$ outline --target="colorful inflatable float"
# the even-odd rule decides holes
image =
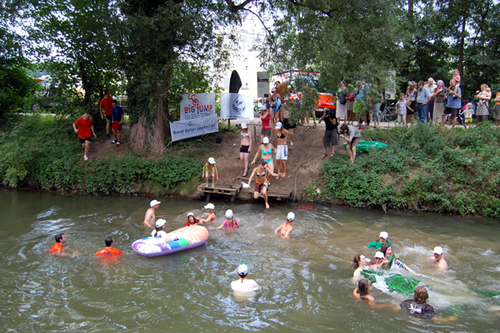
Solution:
[[[160,237],[148,237],[137,240],[132,245],[132,249],[138,254],[147,257],[153,257],[165,255],[194,248],[202,245],[207,241],[209,234],[206,228],[201,226],[196,225],[181,228],[168,233],[169,238],[166,242]]]
[[[358,142],[358,145],[356,151],[360,153],[364,153],[369,152],[370,149],[375,148],[373,149],[383,148],[387,147],[387,144],[377,141],[368,141],[362,140]],[[344,143],[343,146],[346,147],[347,143]]]

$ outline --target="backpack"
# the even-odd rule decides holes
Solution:
[[[346,96],[343,92],[342,94],[341,92],[339,100],[340,104],[346,104],[347,100],[346,101]]]

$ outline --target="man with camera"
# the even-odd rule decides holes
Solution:
[[[325,120],[325,131],[323,141],[324,150],[323,148],[323,154],[321,158],[324,159],[328,156],[327,153],[327,149],[331,144],[332,150],[331,156],[335,155],[335,148],[338,143],[338,131],[337,129],[338,125],[338,121],[336,117],[336,110],[334,109],[329,110],[325,107],[323,114],[319,120],[319,124],[323,120]]]
[[[356,155],[356,148],[361,137],[361,134],[358,128],[354,126],[343,124],[345,125],[342,125],[339,132],[339,136],[346,140],[347,142],[346,148],[349,156],[350,158],[351,163],[355,163],[354,162]]]

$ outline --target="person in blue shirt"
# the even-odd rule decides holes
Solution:
[[[118,104],[117,100],[113,100],[112,119],[112,128],[114,139],[115,140],[112,140],[111,144],[116,144],[116,147],[120,145],[122,125],[124,117],[124,114],[122,108]]]
[[[452,118],[452,128],[454,128],[456,124],[456,120],[458,113],[462,106],[461,95],[461,89],[454,79],[450,79],[450,86],[447,90],[445,97],[447,100],[446,107],[442,117],[442,126],[444,127],[447,114],[451,114]]]
[[[427,122],[427,104],[431,98],[432,96],[428,89],[424,86],[424,81],[419,81],[418,83],[417,104],[417,114],[419,122]]]

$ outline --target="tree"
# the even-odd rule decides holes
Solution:
[[[235,21],[240,7],[228,1],[234,11],[228,10],[228,5],[207,0],[168,0],[164,1],[154,0],[124,0],[120,8],[126,17],[124,22],[127,30],[127,60],[124,65],[128,81],[127,87],[129,110],[134,123],[131,130],[131,147],[134,152],[140,152],[147,148],[155,155],[161,154],[165,147],[165,140],[169,135],[169,103],[178,98],[178,93],[187,91],[183,88],[189,80],[181,83],[174,78],[185,76],[190,70],[199,69],[210,59],[217,59],[220,55],[217,51],[223,39],[216,32],[216,28]],[[196,64],[187,67],[186,63]]]
[[[32,8],[31,15],[34,19],[34,25],[30,31],[32,38],[37,42],[48,47],[39,50],[42,59],[48,59],[41,63],[51,74],[58,83],[58,93],[62,95],[69,93],[69,97],[79,100],[82,108],[96,114],[98,110],[96,104],[104,95],[104,91],[117,86],[122,78],[119,63],[123,58],[120,48],[122,39],[122,32],[118,9],[116,3],[108,0],[55,0],[40,2],[37,6]]]

